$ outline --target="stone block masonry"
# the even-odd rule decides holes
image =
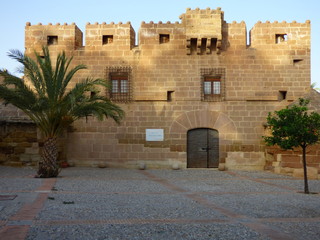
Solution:
[[[104,163],[110,166],[137,167],[142,161],[147,167],[168,167],[179,164],[181,168],[197,166],[206,167],[212,157],[230,169],[263,169],[266,164],[264,144],[261,137],[265,132],[264,126],[268,112],[280,109],[302,96],[310,89],[310,22],[299,23],[295,22],[257,22],[251,31],[248,40],[245,22],[235,22],[227,23],[224,19],[224,13],[220,8],[208,9],[187,9],[178,22],[142,22],[138,34],[138,45],[136,45],[135,32],[130,23],[87,23],[85,35],[86,45],[83,45],[83,34],[75,24],[62,24],[34,25],[27,23],[25,29],[25,40],[26,54],[32,55],[34,50],[39,51],[43,45],[47,45],[54,58],[61,50],[74,57],[73,64],[84,64],[89,67],[75,78],[73,84],[88,76],[103,78],[110,82],[112,89],[101,89],[111,100],[118,103],[126,111],[126,117],[119,127],[111,121],[98,122],[94,118],[87,121],[78,121],[74,125],[75,132],[69,132],[65,152],[67,159],[78,165],[95,165]],[[146,129],[160,129],[163,134],[161,141],[147,141]],[[190,139],[190,130],[200,130],[193,135],[199,139]],[[205,132],[200,129],[215,130]],[[198,143],[203,145],[194,146]]]

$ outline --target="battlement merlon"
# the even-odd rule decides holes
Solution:
[[[250,45],[253,47],[257,47],[261,46],[262,47],[268,45],[276,45],[284,47],[284,46],[291,47],[302,47],[304,46],[310,48],[311,40],[311,23],[309,19],[304,23],[300,23],[293,21],[289,23],[285,21],[280,22],[276,21],[272,23],[269,21],[264,22],[258,21],[250,31],[251,40]]]
[[[208,8],[203,10],[198,8],[192,10],[189,8],[187,8],[186,13],[181,15],[180,18],[186,30],[186,39],[196,38],[198,39],[212,37],[210,38],[215,38],[219,41],[222,41],[222,25],[224,21],[224,13],[219,7],[215,10]]]
[[[68,50],[72,51],[79,48],[83,46],[83,32],[79,29],[75,23],[69,24],[65,23],[62,25],[58,23],[54,25],[51,22],[47,25],[42,25],[42,23],[38,23],[37,25],[31,25],[31,23],[27,21],[25,28],[25,43],[26,53],[36,51],[40,51],[42,47],[47,45],[54,48],[61,49],[68,51]]]
[[[135,45],[135,32],[130,22],[124,23],[120,22],[116,25],[113,21],[109,24],[105,23],[99,24],[97,22],[94,24],[87,23],[86,28],[86,49],[93,50],[102,50],[106,48],[112,48],[121,46],[122,50],[128,47],[128,50],[132,49]]]
[[[183,46],[183,41],[185,41],[185,30],[183,26],[183,25],[178,22],[172,23],[169,21],[165,23],[161,22],[155,23],[152,21],[148,23],[147,23],[143,21],[140,26],[139,33],[139,44],[142,48],[146,45],[150,46],[151,45],[157,46],[158,45],[169,41],[177,45],[182,44]]]

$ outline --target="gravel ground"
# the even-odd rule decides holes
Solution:
[[[105,169],[91,168],[71,168],[63,169],[52,188],[42,191],[38,190],[51,180],[32,178],[36,170],[28,168],[18,168],[0,167],[0,195],[17,195],[13,200],[0,201],[0,240],[2,231],[6,226],[17,226],[27,224],[30,229],[25,239],[118,239],[125,240],[137,239],[141,240],[148,239],[181,239],[185,240],[192,239],[302,239],[320,239],[320,194],[312,194],[308,195],[299,193],[303,188],[303,181],[286,176],[278,175],[267,172],[222,172],[210,169],[164,170]],[[22,220],[11,221],[10,218],[18,215],[20,209],[36,201],[40,193],[47,194],[39,212],[34,216],[32,221]],[[320,192],[320,180],[311,180],[310,185],[310,190]]]
[[[221,240],[245,240],[249,239],[262,240],[266,240],[268,239],[239,224],[183,224],[185,225],[177,224],[142,224],[138,226],[134,225],[107,225],[103,226],[91,225],[82,226],[76,225],[71,228],[68,226],[42,226],[35,228],[36,227],[31,228],[30,232],[27,239],[32,240],[70,239],[74,240],[85,239],[110,240],[166,240],[164,239],[173,240],[183,240],[187,239],[200,240],[210,239]]]

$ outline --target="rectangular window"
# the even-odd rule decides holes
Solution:
[[[204,80],[204,95],[219,95],[221,92],[220,86],[221,87],[220,81],[220,77],[218,76],[213,77],[211,76],[206,76]]]
[[[170,35],[168,34],[160,34],[159,37],[159,42],[160,44],[167,43],[170,41]]]
[[[216,68],[212,69],[201,69],[202,89],[202,101],[223,101],[225,96],[225,70],[222,68]]]
[[[57,45],[58,43],[58,36],[47,36],[47,45]]]
[[[281,42],[285,42],[289,39],[288,38],[287,34],[276,34],[275,36],[275,40],[276,44],[283,43]]]
[[[108,92],[108,94],[111,100],[119,102],[126,102],[131,101],[130,83],[131,73],[131,68],[129,67],[109,67],[111,68],[107,68],[107,74],[110,84],[110,88]]]
[[[112,88],[111,91],[114,94],[124,94],[128,93],[128,75],[125,73],[111,73]]]
[[[113,43],[113,35],[103,35],[102,38],[102,44],[105,45]]]

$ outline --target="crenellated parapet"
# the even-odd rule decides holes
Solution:
[[[259,21],[255,24],[251,31],[251,45],[254,46],[265,45],[282,44],[282,46],[287,45],[295,45],[298,43],[302,45],[310,45],[310,36],[311,31],[310,24],[311,23],[308,19],[305,23],[299,23],[295,21],[289,23],[285,21],[280,22],[276,21],[273,22],[267,21],[263,23]]]
[[[25,45],[26,51],[40,50],[44,46],[48,46],[53,49],[73,50],[77,49],[83,46],[83,35],[81,31],[75,23],[70,24],[64,23],[65,24],[55,23],[57,24],[48,23],[46,26],[41,23],[34,25],[27,21],[25,28]]]
[[[289,49],[298,50],[310,48],[310,20],[303,23],[298,23],[294,21],[290,23],[285,22],[257,22],[250,32],[250,39],[247,39],[247,31],[245,21],[227,23],[224,19],[224,13],[221,8],[213,9],[209,8],[205,9],[192,9],[188,8],[185,13],[180,16],[181,22],[142,22],[140,26],[138,37],[138,43],[140,50],[144,50],[157,49],[162,50],[167,49],[184,49],[178,54],[195,55],[204,55],[219,54],[223,51],[245,49],[249,46],[258,49]],[[42,46],[47,45],[54,51],[72,51],[76,50],[87,51],[113,51],[117,50],[124,51],[132,50],[137,44],[135,31],[130,22],[124,23],[105,22],[101,23],[87,23],[85,33],[85,46],[83,46],[83,34],[75,23],[69,24],[50,24],[44,25],[40,23],[35,25],[27,23],[25,29],[25,46],[27,51],[40,50]]]
[[[223,48],[226,49],[234,49],[234,48],[238,49],[240,48],[245,49],[247,45],[247,32],[246,25],[244,21],[238,22],[234,21],[231,23],[224,23],[223,26],[223,44],[224,44]]]
[[[140,26],[139,33],[139,45],[151,45],[158,46],[159,44],[163,44],[171,42],[175,42],[182,39],[184,40],[185,38],[185,31],[182,25],[178,22],[172,23],[169,21],[165,23],[161,22],[155,23],[152,21],[148,23],[147,23],[143,21]]]
[[[135,32],[130,22],[124,23],[120,22],[116,24],[116,23],[112,22],[108,24],[105,21],[101,24],[97,23],[92,24],[87,22],[86,29],[86,49],[93,50],[113,49],[122,46],[122,48],[132,49],[135,45]]]
[[[194,52],[199,55],[208,54],[215,52],[219,53],[221,48],[222,40],[222,30],[224,19],[224,13],[219,7],[215,10],[209,8],[205,9],[201,9],[197,8],[193,10],[188,8],[185,13],[180,16],[181,21],[185,28],[186,33],[187,49],[187,54],[191,56]]]

